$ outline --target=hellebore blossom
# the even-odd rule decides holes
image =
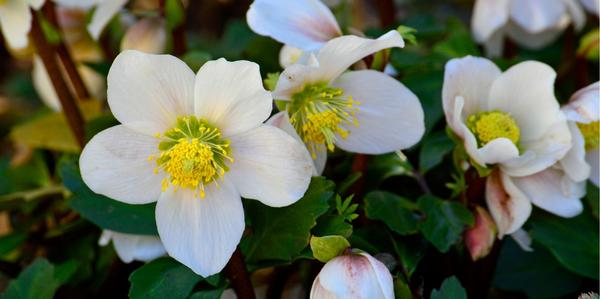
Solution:
[[[405,46],[402,38],[397,31],[391,31],[375,40],[353,36],[342,36],[328,42],[315,54],[310,54],[306,59],[285,69],[279,77],[273,96],[286,102],[286,109],[273,117],[281,118],[278,122],[280,126],[293,127],[300,138],[306,145],[316,163],[316,169],[321,172],[326,158],[327,150],[333,151],[336,146],[346,151],[367,154],[380,154],[410,147],[419,141],[424,132],[423,110],[417,97],[398,81],[380,72],[367,70],[345,72],[350,66],[365,57],[382,49]],[[284,118],[279,114],[288,114]]]
[[[108,103],[113,114],[122,124],[100,132],[85,146],[80,159],[80,168],[84,181],[93,191],[130,204],[143,204],[157,201],[156,220],[159,236],[169,255],[189,267],[195,272],[206,277],[222,270],[240,241],[245,225],[241,196],[259,200],[268,206],[279,207],[290,205],[300,199],[308,187],[312,171],[312,161],[303,146],[283,131],[261,123],[271,114],[272,96],[263,88],[258,65],[247,61],[230,62],[222,59],[205,63],[196,75],[181,60],[169,55],[153,55],[127,49],[117,56],[108,74]]]
[[[99,240],[99,245],[104,246],[108,245],[112,241],[116,252],[119,258],[125,263],[129,263],[135,260],[136,261],[148,262],[153,260],[166,254],[165,248],[158,237],[154,236],[137,235],[121,233],[107,230],[104,230]]]
[[[503,73],[494,63],[487,59],[468,56],[460,59],[452,59],[446,64],[443,91],[443,107],[449,128],[463,141],[465,150],[472,162],[482,167],[493,167],[486,183],[486,201],[492,216],[498,227],[499,237],[515,232],[528,218],[531,212],[531,202],[543,208],[548,205],[542,202],[548,200],[554,204],[561,205],[560,201],[536,196],[530,185],[524,184],[519,179],[535,174],[551,166],[564,157],[571,146],[571,135],[565,118],[554,95],[554,82],[556,74],[552,68],[540,62],[528,61],[517,64]]]
[[[30,9],[38,10],[43,4],[45,0],[0,0],[0,28],[5,39],[9,47],[16,49],[25,48],[28,44],[28,34],[31,28],[32,13]]]
[[[485,45],[488,56],[494,57],[502,54],[505,37],[508,37],[520,45],[530,49],[539,49],[551,43],[571,24],[579,31],[585,24],[585,14],[577,0],[476,0],[471,21],[473,35],[476,41]]]
[[[394,299],[394,294],[393,279],[389,271],[385,265],[367,253],[362,252],[360,253],[353,253],[336,257],[325,264],[315,279],[312,286],[310,294],[311,299],[337,298],[341,299],[366,298],[371,298]]]

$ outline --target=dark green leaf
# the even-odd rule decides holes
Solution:
[[[419,223],[419,229],[428,240],[441,252],[447,252],[452,245],[459,241],[466,226],[472,226],[474,223],[474,218],[470,211],[459,203],[442,200],[433,196],[426,195],[420,198],[417,203],[418,207],[425,215],[425,220]]]
[[[21,273],[19,275],[15,280],[11,281],[2,297],[4,299],[52,299],[60,284],[54,275],[54,266],[44,259],[41,258],[36,260]]]
[[[327,214],[318,218],[316,226],[312,229],[312,233],[319,236],[328,235],[340,235],[345,237],[349,237],[352,233],[353,228],[352,224],[348,223],[343,215],[331,215]]]
[[[467,299],[467,295],[465,290],[462,286],[459,280],[454,276],[453,276],[444,280],[439,290],[434,290],[432,291],[430,299]]]
[[[419,161],[419,166],[420,170],[424,173],[441,163],[445,155],[449,153],[453,148],[454,144],[450,138],[443,132],[436,132],[426,137],[423,141],[420,152]]]
[[[398,299],[412,299],[413,297],[410,288],[410,286],[400,278],[396,278],[395,280],[394,278],[394,290],[395,298]]]
[[[588,213],[584,213],[574,218],[567,219],[554,216],[544,213],[531,218],[532,230],[531,234],[533,239],[546,247],[562,265],[574,272],[587,277],[598,280],[599,259],[600,261],[599,248],[600,240],[598,230],[598,222],[593,216]]]
[[[511,238],[507,238],[503,243],[499,258],[496,267],[493,283],[495,287],[506,290],[523,292],[532,298],[558,298],[575,292],[582,285],[582,278],[570,272],[561,266],[551,254],[543,248],[534,248],[534,252],[524,252]]]
[[[587,182],[587,192],[585,198],[585,199],[590,207],[592,213],[596,219],[600,219],[600,200],[599,189],[593,183],[589,182]]]
[[[427,248],[427,242],[423,239],[414,237],[404,238],[398,241],[394,236],[390,235],[390,239],[392,243],[394,250],[398,256],[401,268],[403,269],[403,273],[409,278],[410,278],[416,269],[419,263],[424,256]]]
[[[197,72],[203,64],[212,59],[212,57],[209,53],[201,51],[194,50],[186,53],[182,58],[182,59],[193,71]]]
[[[434,46],[434,52],[447,56],[449,58],[457,58],[469,55],[479,55],[480,53],[477,46],[471,37],[471,34],[468,28],[458,19],[453,18],[448,21],[449,35],[441,42]]]
[[[120,232],[132,234],[157,235],[154,212],[155,204],[135,205],[125,204],[95,193],[88,188],[83,181],[80,175],[78,164],[74,158],[65,158],[60,161],[59,170],[65,185],[73,194],[70,202],[70,206],[85,218],[102,228]]]
[[[417,232],[417,224],[420,216],[416,213],[416,205],[409,200],[401,197],[389,192],[381,191],[372,191],[365,198],[365,211],[367,218],[382,221],[395,232],[402,235],[412,234]]]
[[[311,228],[315,226],[317,218],[329,209],[328,200],[333,194],[334,184],[321,177],[314,177],[304,197],[294,204],[283,208],[272,208],[253,200],[245,202],[246,212],[251,224],[251,233],[244,238],[240,245],[247,260],[253,264],[263,260],[278,260],[289,261],[301,252],[309,244],[310,232]]]
[[[220,299],[224,291],[224,289],[217,289],[215,290],[204,290],[196,292],[189,297],[189,299]]]
[[[2,256],[11,252],[19,246],[26,240],[27,236],[28,235],[24,232],[13,232],[9,234],[1,237],[0,238],[0,256]]]
[[[190,269],[171,258],[164,257],[153,261],[139,268],[132,273],[129,278],[131,285],[129,292],[129,298],[135,299],[139,298],[147,299],[158,298],[156,299],[167,298],[175,299],[182,298],[187,298],[196,284],[203,278],[196,274]]]

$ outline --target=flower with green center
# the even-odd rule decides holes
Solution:
[[[38,10],[43,4],[45,0],[0,0],[0,27],[3,36],[10,48],[19,49],[25,48],[28,44],[28,34],[31,28],[31,22],[32,18],[31,9]]]
[[[324,166],[327,150],[332,151],[337,147],[347,151],[366,154],[382,154],[410,147],[419,141],[424,132],[423,110],[417,97],[399,82],[383,73],[371,70],[345,71],[352,65],[366,56],[391,47],[402,47],[404,43],[398,31],[391,31],[375,40],[353,36],[343,36],[330,40],[317,52],[286,68],[280,76],[274,91],[274,98],[285,101],[285,110],[274,116],[272,123],[305,143],[315,162],[316,173],[320,173]]]
[[[590,123],[578,123],[577,125],[583,136],[585,141],[585,148],[587,151],[597,149],[599,145],[600,137],[600,121],[595,121]]]
[[[468,158],[479,167],[491,168],[491,173],[486,180],[486,199],[488,208],[498,228],[499,237],[513,233],[519,229],[528,218],[532,209],[532,203],[541,208],[561,216],[572,216],[580,212],[579,192],[576,187],[569,185],[566,192],[560,189],[564,184],[547,184],[560,176],[555,172],[544,173],[544,171],[562,159],[572,146],[572,137],[566,120],[554,95],[553,87],[556,74],[549,66],[538,62],[530,61],[520,63],[503,72],[492,62],[487,59],[468,56],[463,58],[450,60],[446,65],[442,96],[442,102],[448,126],[457,137],[461,139]]]
[[[263,88],[258,65],[245,61],[229,62],[223,59],[206,62],[196,75],[181,60],[169,55],[153,55],[129,50],[121,53],[115,60],[108,74],[108,102],[114,116],[122,124],[103,131],[93,137],[83,150],[80,160],[80,167],[83,180],[95,192],[129,204],[144,204],[156,201],[156,223],[160,238],[168,254],[204,277],[217,273],[224,267],[239,242],[245,227],[241,197],[259,200],[267,205],[275,207],[287,206],[301,198],[308,187],[313,168],[312,159],[302,144],[281,130],[261,123],[271,114],[272,98]]]

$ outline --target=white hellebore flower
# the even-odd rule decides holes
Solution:
[[[520,45],[530,49],[539,49],[551,43],[572,23],[578,31],[585,24],[585,14],[577,0],[476,0],[471,21],[471,26],[474,37],[477,42],[484,44],[488,55],[493,57],[502,55],[504,40],[506,36],[513,40]]]
[[[301,198],[308,187],[312,169],[310,157],[301,144],[279,129],[263,124],[272,111],[272,96],[263,89],[258,64],[246,61],[229,62],[223,59],[205,63],[195,76],[189,67],[173,56],[148,54],[128,49],[117,56],[108,74],[108,103],[114,115],[122,124],[98,133],[84,148],[80,160],[80,169],[85,183],[95,192],[129,204],[143,204],[157,201],[156,220],[159,236],[169,255],[205,277],[221,271],[239,243],[244,229],[244,213],[240,196],[258,200],[267,205],[275,207],[287,206]]]
[[[307,60],[293,65],[285,69],[280,76],[274,92],[274,98],[287,101],[286,111],[279,112],[287,116],[276,114],[274,118],[280,118],[278,127],[293,127],[299,137],[303,140],[316,163],[317,172],[321,172],[326,158],[327,150],[333,151],[336,146],[346,151],[367,154],[380,154],[410,147],[419,141],[424,132],[424,121],[423,110],[417,97],[398,81],[380,72],[367,70],[345,72],[350,66],[365,57],[382,49],[405,46],[402,38],[397,31],[391,31],[375,40],[353,36],[342,36],[329,41],[314,55],[307,56]]]
[[[129,234],[121,233],[108,230],[103,230],[103,231],[99,240],[99,245],[104,246],[108,245],[112,241],[116,252],[120,259],[125,263],[129,263],[135,260],[136,261],[148,262],[165,255],[166,251],[160,240],[157,236],[152,236]]]
[[[315,279],[312,286],[310,294],[310,299],[350,299],[369,298],[394,299],[393,278],[385,265],[367,253],[362,252],[339,256],[326,263]]]
[[[113,17],[127,4],[128,0],[53,0],[56,2],[66,7],[86,9],[87,10],[95,9],[89,24],[88,24],[87,28],[91,36],[96,40],[99,38],[103,30]]]
[[[28,44],[28,34],[31,28],[31,24],[32,16],[30,8],[37,10],[43,5],[44,0],[0,0],[0,28],[5,39],[9,47],[16,49],[25,48]]]
[[[292,1],[272,0],[255,0],[249,9],[246,16],[249,27],[258,34],[270,37],[285,44],[280,53],[280,63],[283,67],[287,67],[297,61],[302,55],[304,51],[315,51],[319,49],[328,41],[343,34],[331,10],[319,0],[296,0]]]
[[[498,166],[487,179],[486,196],[487,204],[492,216],[498,227],[500,237],[514,232],[521,227],[530,215],[532,203],[544,208],[549,205],[543,201],[555,200],[556,196],[549,199],[539,195],[545,190],[530,188],[522,183],[522,178],[535,174],[551,166],[564,157],[571,146],[571,135],[565,118],[554,95],[554,82],[556,75],[553,69],[543,63],[531,61],[523,62],[512,67],[503,73],[494,63],[487,59],[468,56],[460,59],[452,59],[446,64],[443,91],[443,107],[448,125],[457,136],[463,140],[465,151],[473,162],[485,167]]]
[[[597,186],[599,186],[600,166],[600,153],[599,149],[600,141],[600,82],[596,82],[576,92],[571,98],[569,103],[561,108],[569,122],[569,126],[574,140],[573,147],[567,154],[561,163],[566,172],[574,179],[580,181],[586,179],[585,170],[589,173],[589,179]]]

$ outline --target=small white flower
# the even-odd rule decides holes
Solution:
[[[268,118],[272,108],[272,96],[263,89],[258,64],[246,61],[229,62],[223,59],[205,63],[196,75],[181,60],[169,55],[153,55],[127,49],[116,58],[108,74],[108,103],[114,115],[122,124],[108,129],[96,135],[83,150],[80,160],[82,178],[93,191],[130,204],[142,204],[156,201],[156,219],[159,235],[169,255],[204,277],[217,273],[224,267],[240,240],[244,227],[244,213],[240,197],[256,199],[272,207],[288,206],[301,198],[308,187],[312,171],[312,161],[302,145],[281,130],[261,123]]]
[[[307,56],[307,61],[302,61],[285,69],[280,76],[274,92],[274,98],[287,101],[285,115],[281,121],[291,124],[285,126],[294,128],[299,138],[303,140],[316,163],[317,170],[322,170],[327,150],[333,151],[336,146],[350,152],[369,154],[382,154],[410,147],[419,141],[424,132],[423,110],[417,97],[398,81],[380,72],[367,70],[345,72],[350,66],[366,56],[386,48],[405,46],[398,31],[391,31],[375,40],[353,36],[342,36],[329,41],[314,55]]]
[[[79,8],[88,10],[95,9],[90,22],[87,27],[90,34],[93,38],[97,40],[106,26],[115,15],[127,4],[128,0],[53,0],[56,2],[66,7]]]
[[[543,208],[544,202],[562,199],[559,194],[550,198],[541,198],[535,194],[540,189],[526,188],[521,182],[526,179],[539,179],[533,175],[551,166],[564,157],[571,146],[571,135],[565,118],[554,95],[554,81],[557,74],[547,65],[532,61],[523,62],[512,67],[503,73],[494,63],[486,59],[468,56],[464,58],[451,60],[446,64],[443,91],[443,106],[448,125],[457,136],[463,140],[465,151],[473,162],[485,167],[498,166],[487,179],[486,200],[491,213],[498,227],[500,237],[513,232],[520,228],[530,215],[531,209],[531,202]],[[540,179],[538,188],[547,181]]]
[[[31,28],[31,24],[32,16],[30,8],[37,10],[43,5],[44,0],[0,0],[0,28],[5,39],[9,47],[16,49],[25,48],[28,44],[28,34]]]
[[[532,49],[539,49],[554,41],[564,30],[569,24],[573,24],[577,30],[581,29],[585,22],[585,14],[577,0],[476,0],[471,21],[471,25],[474,37],[476,41],[485,45],[488,56],[501,56],[505,37],[508,37],[524,47]]]
[[[315,279],[312,286],[310,294],[310,299],[338,299],[371,298],[394,299],[394,294],[393,279],[389,271],[385,265],[367,253],[362,252],[339,256],[326,263]]]
[[[157,236],[151,236],[128,234],[116,232],[104,229],[99,240],[99,245],[104,246],[108,245],[112,241],[116,252],[120,259],[125,263],[129,263],[135,260],[136,261],[148,262],[165,255],[166,251],[160,240]]]

